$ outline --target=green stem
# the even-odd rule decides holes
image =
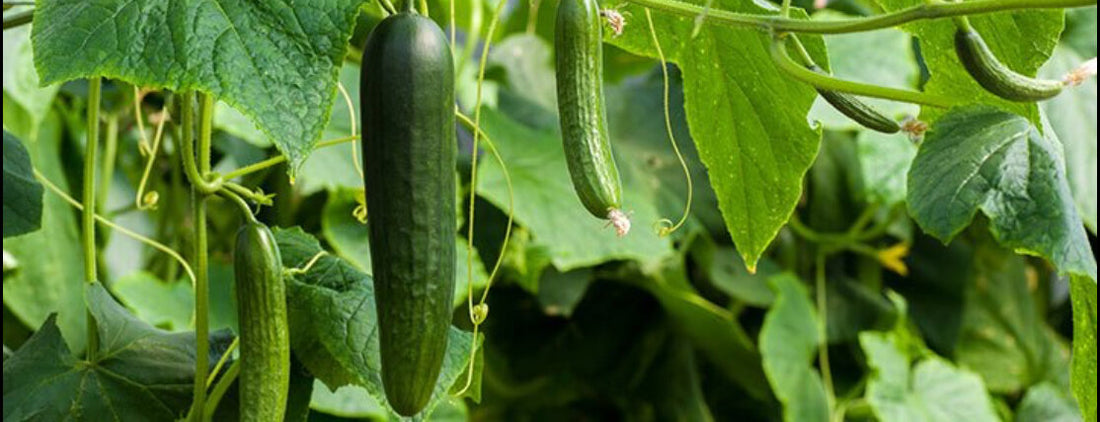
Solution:
[[[210,181],[206,180],[203,171],[199,169],[202,163],[196,165],[196,155],[194,149],[194,102],[193,93],[180,93],[181,107],[181,114],[182,138],[180,142],[184,170],[192,186],[203,196],[214,194],[221,186],[221,179]],[[203,160],[207,171],[209,167],[209,156]],[[209,139],[205,139],[205,150],[209,150]],[[204,145],[200,139],[200,151]]]
[[[779,69],[794,78],[820,89],[832,91],[848,93],[856,95],[931,106],[942,108],[950,108],[954,103],[947,99],[921,92],[885,87],[838,79],[809,69],[797,63],[788,55],[786,46],[783,38],[778,38],[772,41],[771,54],[775,63]]]
[[[113,176],[116,163],[118,144],[119,119],[117,114],[109,114],[107,118],[106,133],[104,149],[103,166],[99,181],[99,187],[97,193],[97,208],[105,208],[107,202],[109,190]]]
[[[194,284],[195,280],[195,276],[192,270],[186,261],[174,249],[167,246],[150,238],[137,233],[113,222],[104,216],[96,214],[95,218],[97,222],[110,228],[141,243],[145,244],[164,253],[180,264],[179,267],[183,269],[187,275],[190,282]],[[68,196],[65,192],[39,172],[37,169],[32,169],[34,175],[43,185],[47,189],[67,202],[79,211],[84,211],[84,206],[74,198]],[[175,280],[175,276],[171,277],[166,277],[167,280]],[[177,268],[175,265],[170,268]]]
[[[18,12],[3,18],[3,29],[6,30],[31,23],[33,19],[34,10],[25,10],[27,11]]]
[[[855,239],[866,227],[872,220],[880,208],[878,204],[871,204],[865,208],[850,227],[846,234],[848,236]]]
[[[221,399],[238,377],[240,370],[240,359],[233,361],[224,374],[215,385],[210,394],[209,400],[204,406],[202,412],[204,421],[208,421],[212,420],[215,412],[219,404]]]
[[[825,263],[825,251],[819,250],[816,257],[815,267],[815,279],[816,301],[818,317],[818,329],[821,342],[818,349],[818,355],[819,365],[823,381],[827,396],[828,406],[830,410],[834,409],[836,399],[829,360],[828,348],[829,346],[827,324],[827,313]]]
[[[85,281],[89,284],[95,284],[98,278],[97,273],[97,250],[95,230],[96,178],[96,167],[99,130],[99,114],[102,80],[98,78],[91,78],[89,82],[89,89],[87,110],[86,147],[83,176],[83,195],[82,200],[85,206],[82,212],[82,239]],[[99,347],[99,339],[96,321],[88,310],[86,316],[87,340],[87,359],[92,362],[96,361]]]
[[[211,159],[212,121],[214,113],[214,103],[213,96],[201,92],[198,96],[200,107],[199,113],[200,117],[200,131],[198,143],[198,165],[200,173],[205,178],[211,169]]]
[[[784,32],[830,34],[861,32],[893,27],[915,21],[1025,9],[1055,9],[1092,6],[1096,4],[1096,0],[979,0],[964,2],[936,3],[915,5],[901,10],[868,17],[823,21],[785,18],[781,16],[738,13],[701,6],[676,0],[626,0],[630,3],[679,15],[693,18],[705,13],[708,21],[740,28],[753,28],[771,32]]]
[[[286,157],[281,155],[246,166],[238,168],[223,175],[223,180],[233,180],[268,168],[286,161]],[[320,148],[347,143],[359,139],[358,134],[325,141],[319,142],[315,148]]]
[[[249,222],[256,223],[257,221],[251,209],[241,196],[227,189],[219,190],[219,195],[233,203],[239,207],[243,218]]]
[[[193,212],[193,222],[195,226],[195,258],[196,262],[195,303],[196,362],[194,385],[194,401],[192,409],[192,417],[202,417],[206,395],[206,383],[209,367],[209,323],[208,319],[209,299],[208,248],[206,212],[206,200],[209,193],[202,191],[201,185],[193,184],[192,190]],[[199,169],[191,168],[192,172],[202,171],[197,180],[203,180],[210,167],[210,143],[212,127],[213,102],[212,97],[205,95],[201,98],[200,117],[200,126],[198,160]],[[187,121],[189,113],[184,112],[185,132],[188,128]],[[190,160],[193,167],[195,157],[191,156]],[[184,144],[191,144],[190,140],[184,139]],[[185,162],[188,157],[185,150]],[[190,102],[189,98],[184,101]]]

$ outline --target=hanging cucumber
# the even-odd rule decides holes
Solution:
[[[954,37],[956,53],[967,72],[987,91],[997,96],[1011,101],[1032,102],[1051,98],[1059,94],[1065,85],[1062,81],[1030,78],[1014,71],[998,60],[978,32],[973,29],[967,22],[961,21]]]
[[[282,421],[287,401],[290,376],[290,353],[285,290],[280,253],[273,235],[265,225],[254,221],[248,223],[239,230],[237,235],[234,258],[240,337],[240,373],[239,377],[240,421]]]
[[[613,156],[607,130],[602,77],[602,36],[601,19],[596,0],[563,0],[558,4],[555,35],[556,74],[558,107],[566,160],[574,188],[586,209],[596,217],[610,220],[621,237],[629,231],[630,223],[622,208],[620,177]]]
[[[410,416],[420,412],[431,396],[439,375],[447,342],[454,288],[456,157],[453,63],[444,32],[431,20],[408,9],[383,19],[372,31],[364,48],[361,71],[362,147],[375,297],[377,306],[383,386],[390,405],[401,415]]]
[[[898,132],[901,128],[897,121],[881,114],[868,105],[849,94],[821,89],[817,89],[818,94],[838,111],[862,126],[880,132],[889,134]],[[810,67],[812,71],[823,73],[821,69],[815,65]]]

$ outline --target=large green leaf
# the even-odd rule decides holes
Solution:
[[[321,380],[316,380],[313,387],[310,407],[314,410],[328,414],[346,418],[365,418],[375,420],[381,420],[387,418],[388,412],[384,405],[380,404],[365,388],[355,385],[345,385],[331,391]]]
[[[1096,278],[1096,263],[1067,183],[1058,145],[1042,135],[1024,118],[986,106],[972,106],[953,110],[931,127],[909,172],[908,201],[910,213],[924,231],[947,243],[969,224],[979,210],[991,221],[991,230],[998,241],[1007,247],[1046,258],[1062,271]]]
[[[1041,104],[1050,127],[1063,145],[1067,179],[1079,212],[1087,227],[1095,234],[1097,229],[1097,142],[1096,115],[1097,86],[1095,78],[1089,78],[1077,87],[1068,89],[1058,96]],[[1049,62],[1041,69],[1040,74],[1050,78],[1059,78],[1080,65],[1085,59],[1066,46],[1058,46]]]
[[[954,367],[944,359],[934,356],[922,359],[914,365],[911,346],[905,339],[906,335],[897,331],[885,333],[867,332],[860,335],[860,343],[872,373],[866,388],[866,397],[876,417],[883,422],[902,421],[906,422],[967,421],[998,421],[992,402],[980,378],[974,374]]]
[[[638,266],[632,265],[625,266],[615,278],[632,281],[655,297],[672,320],[674,327],[698,349],[727,377],[741,386],[755,399],[765,401],[771,399],[761,361],[761,357],[750,338],[733,313],[706,300],[692,287],[686,275],[682,256],[676,255],[660,261]]]
[[[958,364],[981,375],[988,389],[993,392],[1008,394],[1021,393],[1031,385],[1044,381],[1054,382],[1060,385],[1068,385],[1068,351],[1061,347],[1057,335],[1045,325],[1043,315],[1033,299],[1033,283],[1029,283],[1026,260],[1000,247],[985,235],[985,239],[976,240],[975,253],[966,291],[961,330],[953,353]]]
[[[157,279],[155,275],[143,271],[139,271],[119,278],[112,283],[111,287],[122,303],[131,309],[138,318],[154,326],[171,331],[181,331],[190,327],[194,304],[193,292],[188,281],[167,283]]]
[[[1097,287],[1095,279],[1089,279],[1079,276],[1072,276],[1070,282],[1070,289],[1073,312],[1073,330],[1074,334],[1071,383],[1074,394],[1085,420],[1094,421],[1097,417]]]
[[[96,321],[101,343],[94,362],[74,357],[60,335],[53,316],[49,317],[38,332],[14,355],[4,362],[4,420],[64,420],[87,421],[122,420],[173,420],[183,415],[191,403],[194,376],[195,336],[194,332],[170,333],[155,329],[138,320],[121,307],[99,283],[86,287],[88,311]],[[229,337],[224,333],[215,333],[211,347],[211,363],[217,362],[228,343]]]
[[[208,92],[237,108],[252,119],[288,158],[292,176],[308,155],[325,127],[336,92],[337,76],[361,1],[341,0],[320,5],[234,0],[184,0],[109,1],[51,0],[37,4],[32,35],[36,67],[44,85],[81,78],[99,76],[121,79],[137,85]]]
[[[1017,422],[1076,422],[1082,420],[1081,413],[1077,408],[1071,396],[1057,386],[1051,383],[1041,383],[1029,389],[1018,406],[1015,417]]]
[[[69,345],[75,350],[83,350],[86,332],[83,299],[79,286],[84,278],[81,268],[83,260],[75,215],[70,205],[54,193],[47,193],[43,200],[42,229],[22,236],[4,239],[3,248],[20,264],[15,272],[4,274],[3,298],[6,308],[27,327],[39,327],[51,313],[58,313],[57,324]],[[62,190],[69,191],[61,157],[62,124],[56,113],[50,113],[43,122],[35,139],[22,138],[35,168]]]
[[[342,259],[326,254],[316,261],[312,268],[304,274],[292,276],[288,279],[288,296],[292,349],[310,372],[332,389],[348,384],[363,386],[379,402],[385,401],[380,370],[381,366],[378,348],[377,322],[372,279]],[[428,415],[437,404],[449,396],[448,390],[456,383],[467,366],[472,334],[451,327],[442,369],[431,400],[421,415]],[[303,266],[322,250],[318,241],[298,228],[274,230],[285,268],[297,268]]]
[[[794,275],[785,274],[772,277],[769,282],[776,295],[775,302],[766,315],[760,334],[760,350],[764,369],[773,390],[784,407],[784,421],[830,421],[830,412],[822,379],[812,365],[817,356],[818,347],[824,347],[818,331],[818,320],[806,290]]]
[[[548,248],[554,266],[563,271],[616,259],[653,260],[672,251],[669,240],[660,238],[644,224],[639,223],[625,238],[617,238],[612,230],[605,228],[604,222],[589,215],[581,205],[570,181],[560,140],[555,132],[528,127],[495,110],[485,109],[482,113],[482,128],[495,144],[508,167],[515,193],[515,220],[529,229],[538,243]],[[500,209],[507,210],[509,203],[507,186],[499,166],[495,161],[488,159],[480,165],[478,192]],[[634,212],[632,219],[639,222],[652,222],[661,217],[651,202],[642,194],[645,190],[628,178],[624,177],[624,207]]]
[[[769,287],[768,279],[782,270],[771,260],[761,260],[756,273],[749,273],[737,252],[733,247],[718,244],[706,235],[698,235],[691,242],[688,253],[694,265],[692,274],[694,278],[705,280],[717,290],[748,305],[762,308],[770,306],[775,299],[775,294]]]
[[[654,25],[665,55],[683,71],[685,108],[688,125],[702,161],[706,165],[727,229],[748,266],[753,269],[765,249],[788,219],[801,195],[802,178],[814,159],[820,137],[806,122],[806,116],[817,94],[810,86],[789,79],[776,69],[769,55],[770,35],[753,29],[735,29],[720,25],[703,25],[696,37],[694,19],[655,12]],[[632,53],[657,58],[643,8],[630,5],[619,9],[633,17],[620,37],[606,38],[611,43]],[[691,1],[731,11],[761,14],[776,12],[766,2],[713,1]],[[808,36],[802,39],[814,54],[820,56],[823,48],[820,38]],[[657,120],[658,115],[646,116]]]
[[[857,138],[857,148],[863,182],[863,192],[868,202],[889,206],[904,202],[907,192],[907,183],[906,176],[918,149],[905,134],[885,134],[873,131],[862,131]]]
[[[977,103],[993,105],[1025,117],[1037,126],[1040,122],[1037,106],[1033,103],[1010,102],[990,94],[974,81],[962,66],[955,52],[954,43],[955,24],[949,19],[915,21],[902,27],[920,40],[921,54],[931,76],[924,88],[927,92],[954,99],[963,104]],[[1063,13],[1059,10],[1033,10],[981,15],[969,17],[971,24],[983,37],[998,59],[1012,69],[1024,75],[1034,75],[1050,55],[1056,44],[1063,25]],[[874,0],[888,12],[916,5],[923,4],[923,0]],[[921,113],[933,119],[944,111],[926,108]]]
[[[4,130],[3,139],[3,237],[16,236],[35,231],[41,227],[43,186],[34,178],[32,163],[26,148],[15,136]]]
[[[34,57],[30,40],[30,26],[9,28],[3,32],[3,87],[4,99],[3,104],[4,128],[11,131],[18,137],[24,139],[32,139],[36,137],[39,124],[45,119],[59,86],[40,87],[38,74],[33,69]]]

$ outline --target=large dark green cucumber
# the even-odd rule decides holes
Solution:
[[[883,115],[876,110],[849,94],[821,89],[817,89],[818,94],[838,111],[862,126],[883,133],[897,133],[901,128],[895,120]],[[817,72],[823,72],[818,66],[811,66],[810,70]]]
[[[452,57],[443,31],[431,20],[407,10],[383,19],[372,31],[364,48],[361,71],[362,145],[374,288],[378,315],[383,385],[388,402],[399,414],[410,416],[420,412],[431,396],[439,374],[447,344],[453,294],[456,221],[456,155],[454,85]]]
[[[555,37],[556,73],[558,107],[565,155],[573,186],[585,208],[594,216],[615,222],[617,216],[625,217],[621,212],[621,181],[614,159],[608,135],[602,76],[602,29],[597,0],[561,0],[557,10]]]
[[[964,67],[972,77],[987,91],[1002,98],[1013,101],[1032,102],[1051,98],[1059,94],[1065,85],[1061,81],[1037,79],[1028,77],[1015,72],[998,60],[978,32],[971,29],[960,29],[956,31],[954,38],[956,53]]]
[[[239,377],[240,421],[282,421],[286,407],[290,376],[290,354],[285,285],[283,280],[281,258],[274,236],[265,225],[252,221],[241,228],[237,235],[234,258],[240,337],[240,372]]]

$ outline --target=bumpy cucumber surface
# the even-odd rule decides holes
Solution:
[[[1030,102],[1043,100],[1051,98],[1059,94],[1065,85],[1060,81],[1036,79],[1019,74],[1006,66],[997,59],[983,39],[976,31],[960,29],[955,32],[954,40],[957,55],[964,67],[975,81],[992,94],[1011,101]]]
[[[245,225],[238,231],[234,257],[240,338],[240,372],[239,377],[240,421],[282,421],[286,406],[290,376],[290,354],[285,287],[279,250],[274,237],[270,230],[263,224],[252,222]]]
[[[565,154],[573,185],[584,207],[596,217],[614,220],[614,211],[621,215],[621,181],[613,156],[607,129],[602,78],[601,20],[596,0],[561,0],[557,10],[555,37],[556,73],[558,107]]]
[[[439,375],[446,347],[454,290],[456,154],[453,63],[447,41],[441,29],[429,19],[408,11],[386,17],[373,29],[364,49],[361,72],[364,181],[366,190],[374,290],[378,315],[383,385],[389,404],[399,413],[408,417],[419,412],[430,398]]]

